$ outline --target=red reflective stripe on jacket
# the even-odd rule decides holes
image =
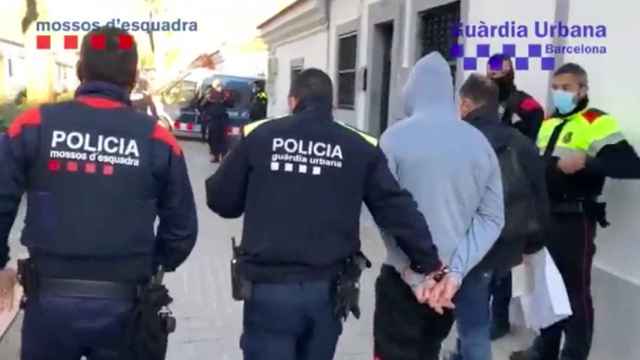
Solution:
[[[156,124],[151,137],[153,139],[164,143],[168,145],[177,156],[182,156],[182,150],[180,146],[175,138],[172,133],[165,128],[158,124]]]
[[[588,110],[582,114],[583,118],[589,122],[589,123],[593,123],[596,120],[603,115],[607,114],[597,109],[590,109]]]
[[[530,98],[527,98],[521,102],[520,107],[523,111],[530,112],[541,108],[540,104],[535,100],[534,99],[529,97]]]
[[[75,100],[91,107],[105,109],[110,109],[123,107],[125,106],[123,103],[113,100],[101,97],[89,96],[78,96]]]
[[[27,110],[18,116],[17,116],[8,129],[7,133],[10,138],[14,138],[20,135],[25,127],[30,126],[35,127],[41,125],[41,117],[39,108],[34,108]]]

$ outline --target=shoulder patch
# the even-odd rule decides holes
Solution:
[[[541,108],[540,104],[534,99],[531,97],[527,97],[521,102],[519,106],[521,110],[528,112],[530,112]]]
[[[607,114],[599,109],[591,108],[590,109],[583,113],[582,115],[586,121],[587,120],[590,123],[592,123],[602,116]]]
[[[243,132],[245,137],[247,136],[256,129],[260,126],[266,123],[277,119],[275,118],[270,118],[272,119],[267,119],[255,121],[244,126],[243,128]]]
[[[20,135],[25,127],[38,127],[41,123],[41,118],[40,109],[36,107],[27,110],[22,113],[15,118],[7,130],[7,133],[10,138],[14,138]]]
[[[174,154],[178,156],[182,156],[182,149],[174,136],[171,132],[162,126],[157,123],[154,127],[153,132],[150,139],[161,142],[169,146]]]
[[[359,135],[365,140],[369,143],[374,146],[378,146],[378,140],[377,138],[351,126],[342,122],[337,121],[335,122],[347,129]]]

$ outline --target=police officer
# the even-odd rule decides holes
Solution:
[[[487,69],[487,75],[499,88],[499,115],[502,122],[517,129],[535,143],[539,129],[544,118],[544,110],[534,98],[525,92],[517,88],[514,81],[515,73],[511,58],[504,54],[496,54],[489,58]],[[493,275],[491,283],[492,309],[491,339],[495,340],[503,337],[510,332],[509,307],[512,296],[511,283],[512,285],[511,271],[504,273],[499,271]]]
[[[525,92],[517,88],[515,84],[515,73],[512,61],[509,56],[502,54],[495,54],[489,60],[487,68],[487,76],[495,82],[499,89],[499,114],[503,122],[518,129],[525,135],[535,142],[539,129],[544,118],[544,111],[540,104],[531,96]]]
[[[566,284],[573,316],[544,330],[529,350],[512,354],[511,359],[539,360],[558,359],[562,334],[565,334],[564,347],[560,359],[565,360],[584,360],[588,358],[592,342],[594,312],[591,291],[591,274],[595,245],[596,223],[606,227],[605,206],[597,201],[602,192],[606,177],[626,179],[640,178],[640,159],[625,138],[616,119],[605,112],[589,106],[587,73],[580,65],[569,63],[557,69],[552,80],[553,100],[556,110],[552,118],[543,123],[538,139],[538,146],[547,164],[547,181],[551,202],[552,222],[547,246]]]
[[[135,83],[138,58],[136,46],[126,32],[113,28],[99,28],[84,36],[77,71],[81,83],[72,101],[41,106],[24,112],[10,126],[0,152],[3,161],[0,176],[0,268],[5,267],[8,259],[7,239],[23,193],[27,194],[27,214],[21,242],[28,248],[30,257],[20,275],[27,297],[22,335],[22,360],[58,359],[129,359],[120,353],[128,337],[138,335],[126,333],[141,287],[148,282],[158,266],[172,272],[184,261],[194,246],[197,233],[196,209],[183,153],[173,136],[154,119],[133,109],[128,97]],[[1,281],[6,295],[11,281]],[[155,218],[159,216],[159,226],[154,230]]]
[[[244,307],[244,329],[241,344],[246,360],[327,360],[333,358],[337,341],[342,329],[339,306],[344,300],[337,288],[345,263],[360,251],[359,224],[362,201],[366,204],[378,224],[398,239],[399,246],[410,256],[413,270],[424,275],[443,269],[426,223],[410,194],[399,187],[375,138],[333,120],[332,111],[333,88],[330,78],[321,70],[309,69],[301,73],[292,85],[288,103],[294,115],[274,120],[264,120],[247,125],[244,129],[244,138],[206,183],[208,206],[224,218],[244,216],[241,275],[252,283],[252,292]],[[422,277],[424,289],[434,289],[452,279],[447,277],[434,288],[430,277]],[[416,297],[423,302],[429,298],[429,291],[421,292],[422,286],[417,286]]]
[[[254,82],[254,94],[251,106],[250,117],[252,121],[261,120],[265,119],[267,116],[268,96],[264,88],[265,86],[264,80],[258,80]]]

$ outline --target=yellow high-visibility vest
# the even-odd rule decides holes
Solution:
[[[567,122],[560,134],[552,155],[560,157],[573,153],[583,153],[594,158],[602,148],[608,145],[617,143],[625,139],[617,121],[614,117],[597,109],[592,108],[588,108],[566,118]],[[555,128],[562,123],[565,118],[554,117],[544,121],[540,129],[537,140],[537,145],[542,155],[545,152]]]

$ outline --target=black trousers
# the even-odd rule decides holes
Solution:
[[[133,302],[120,300],[65,297],[42,296],[34,298],[30,298],[26,305],[22,333],[21,360],[48,360],[52,359],[71,360],[80,360],[83,355],[90,360],[123,360],[120,352],[126,336],[126,326],[134,306]]]
[[[208,141],[211,154],[216,156],[225,155],[227,151],[226,137],[225,132],[227,121],[223,116],[219,118],[210,118],[208,124]]]
[[[376,306],[374,316],[374,352],[376,360],[438,360],[442,343],[448,335],[454,322],[453,312],[448,311],[443,315],[439,315],[427,305],[418,303],[409,286],[405,284],[396,270],[392,267],[386,265],[381,268],[381,273],[376,282]]]
[[[570,318],[555,324],[548,328],[543,330],[534,343],[534,351],[544,360],[551,359],[556,360],[560,354],[562,360],[587,360],[592,343],[594,324],[594,310],[591,291],[591,274],[594,254],[596,249],[594,243],[596,226],[595,221],[582,214],[554,214],[552,221],[551,237],[547,247],[561,274],[566,286],[573,314]],[[565,336],[564,348],[559,355],[561,339],[563,332]]]
[[[208,120],[204,120],[204,118],[201,122],[201,140],[204,144],[205,143],[208,141],[207,132],[208,134]]]
[[[512,296],[512,279],[511,270],[506,273],[494,273],[492,279],[490,287],[492,296],[491,311],[492,320],[495,325],[508,326],[510,322],[509,309]]]

